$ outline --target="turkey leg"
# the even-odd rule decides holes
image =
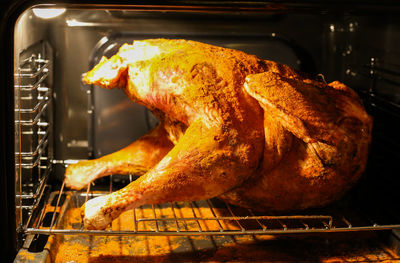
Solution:
[[[131,174],[142,175],[154,166],[172,149],[173,145],[169,139],[166,131],[161,123],[147,134],[142,137],[128,146],[118,151],[94,160],[85,160],[68,166],[65,173],[65,182],[67,187],[79,190],[86,186],[91,182],[102,177],[114,174],[127,175]]]
[[[245,142],[232,146],[219,127],[206,125],[199,118],[190,126],[174,148],[151,170],[124,188],[111,194],[91,199],[82,206],[82,210],[84,226],[89,229],[103,229],[123,212],[145,204],[154,204],[167,202],[200,200],[217,196],[242,183],[257,168],[259,156],[251,156],[257,155],[252,147]],[[250,149],[244,153],[241,149]]]

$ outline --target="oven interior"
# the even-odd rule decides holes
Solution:
[[[310,8],[306,11],[267,7],[255,9],[225,9],[134,7],[83,8],[72,6],[51,9],[47,6],[35,6],[24,11],[15,24],[14,33],[15,177],[16,219],[19,249],[34,254],[36,258],[46,257],[49,252],[45,248],[55,238],[65,241],[69,237],[108,237],[133,238],[165,236],[176,237],[182,236],[239,238],[244,235],[274,235],[389,230],[400,228],[400,218],[398,196],[398,162],[400,158],[400,72],[400,54],[397,48],[400,43],[400,22],[397,17],[383,13],[330,13]],[[63,174],[67,165],[85,159],[96,158],[124,147],[154,127],[158,120],[145,108],[132,102],[119,90],[106,90],[82,84],[80,77],[104,56],[111,57],[123,43],[146,38],[179,38],[190,39],[240,50],[282,63],[311,74],[320,74],[328,82],[339,80],[351,87],[360,95],[369,114],[374,117],[373,137],[367,169],[358,184],[341,200],[326,207],[289,214],[278,215],[258,214],[250,210],[238,208],[214,199],[186,203],[182,202],[140,207],[129,212],[129,223],[119,222],[102,231],[86,231],[78,221],[73,213],[87,199],[118,189],[135,179],[135,175],[125,176],[114,175],[97,181],[82,191],[72,191],[63,186]]]

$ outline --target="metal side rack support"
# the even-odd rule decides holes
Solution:
[[[15,123],[15,161],[16,191],[17,226],[23,226],[23,228],[29,225],[33,211],[37,208],[46,188],[46,182],[52,169],[51,157],[52,133],[52,55],[50,46],[45,42],[39,42],[20,53],[19,66],[16,68],[14,77],[15,105],[14,109]]]

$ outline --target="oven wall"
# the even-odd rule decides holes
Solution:
[[[143,107],[133,103],[119,90],[106,90],[84,86],[81,82],[81,75],[90,69],[103,55],[110,56],[117,51],[117,47],[124,41],[129,43],[136,39],[155,38],[159,37],[191,39],[238,49],[261,56],[266,59],[274,60],[313,74],[321,71],[322,57],[325,25],[322,17],[318,15],[252,14],[230,14],[158,12],[75,10],[68,10],[65,14],[49,23],[48,38],[55,50],[54,73],[54,105],[55,109],[54,128],[55,159],[59,160],[96,158],[122,148],[146,133],[151,128],[146,117],[146,111]],[[58,171],[57,176],[61,180],[63,171]],[[295,26],[302,30],[294,30]]]
[[[14,66],[16,67],[20,64],[19,61],[20,55],[24,50],[38,42],[47,38],[48,29],[50,25],[49,25],[48,21],[39,18],[35,16],[31,9],[21,14],[21,15],[15,25],[14,32]]]

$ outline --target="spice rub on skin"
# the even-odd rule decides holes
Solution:
[[[141,177],[124,188],[98,200],[90,199],[83,208],[85,226],[90,228],[102,229],[125,210],[145,204],[205,199],[217,196],[231,203],[264,211],[285,211],[323,205],[340,197],[360,176],[365,167],[370,139],[372,122],[354,92],[341,83],[335,82],[328,85],[311,79],[282,64],[265,60],[239,51],[186,40],[151,39],[123,45],[118,53],[109,59],[105,58],[83,77],[83,82],[107,88],[120,88],[135,102],[145,105],[160,118],[159,135],[153,131],[151,135],[159,136],[164,143],[159,155],[149,164],[146,159],[124,158],[119,163],[120,171],[127,173],[135,172],[120,167],[150,167]],[[94,160],[69,166],[66,173],[67,186],[74,188],[83,187],[72,178],[84,170],[86,175],[93,167],[102,166],[100,161]],[[114,173],[112,162],[118,163],[118,159],[110,156],[107,172],[97,173],[94,168],[89,180]],[[143,152],[140,145],[134,143],[132,149]],[[160,146],[155,143],[150,149],[157,150]]]

